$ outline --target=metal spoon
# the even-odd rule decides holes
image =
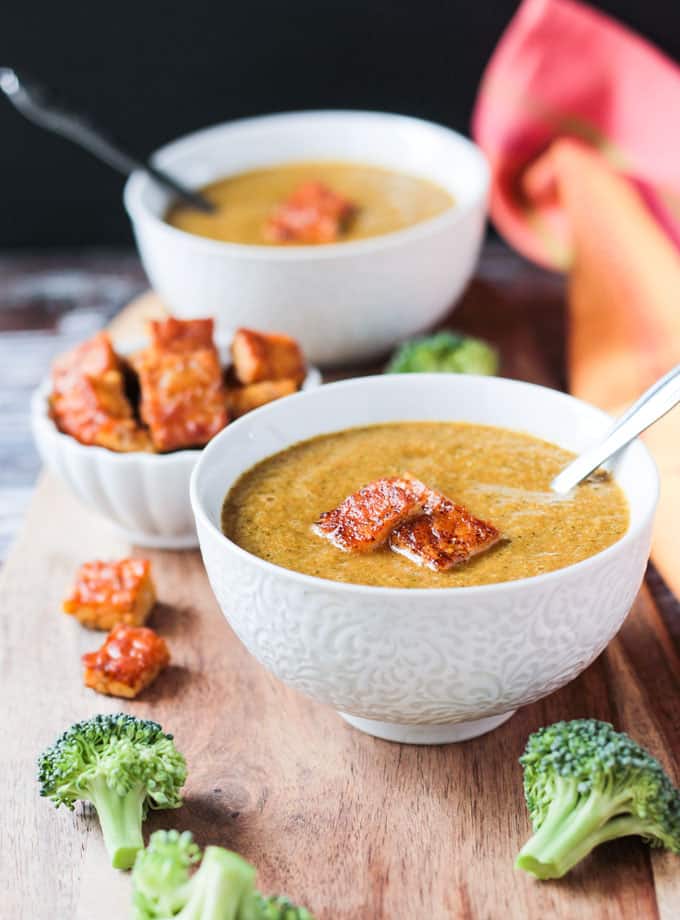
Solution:
[[[580,455],[555,477],[550,484],[551,489],[559,494],[566,495],[591,473],[677,405],[680,401],[680,365],[679,364],[649,388],[615,423],[603,440],[594,445]]]
[[[136,170],[143,170],[179,197],[187,204],[204,212],[212,212],[216,207],[202,195],[189,189],[164,171],[131,155],[106,137],[83,117],[64,111],[45,88],[19,75],[12,68],[0,68],[0,88],[19,112],[32,122],[79,145],[110,166],[122,173],[127,175]]]

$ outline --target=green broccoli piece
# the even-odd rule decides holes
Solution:
[[[495,375],[499,368],[499,360],[497,352],[487,343],[478,339],[448,331],[443,331],[426,337],[412,339],[401,345],[392,358],[386,369],[386,373],[412,373],[441,372]]]
[[[524,792],[535,833],[518,854],[516,866],[541,879],[560,878],[601,843],[623,836],[640,835],[653,846],[661,846],[680,853],[680,792],[673,785],[658,761],[625,734],[615,731],[610,724],[590,719],[580,719],[568,722],[558,722],[531,735],[520,761],[524,769]]]
[[[259,920],[279,920],[315,920],[306,908],[295,906],[286,896],[274,896],[266,897],[259,895],[257,900],[262,914],[257,916]]]
[[[180,790],[186,779],[186,764],[183,755],[176,750],[171,734],[164,733],[159,724],[122,713],[95,716],[71,726],[38,759],[38,775],[41,795],[72,810],[77,800],[90,801],[96,809],[107,850],[115,868],[126,869],[132,867],[137,851],[143,848],[142,823],[149,809],[176,808],[181,805]]]
[[[265,898],[254,887],[255,869],[237,854],[216,846],[207,846],[202,857],[190,833],[171,830],[152,833],[148,848],[138,853],[133,870],[133,903],[135,920],[275,920],[314,920],[306,909],[294,906],[288,899],[279,897]],[[196,873],[191,875],[192,867],[200,863]]]

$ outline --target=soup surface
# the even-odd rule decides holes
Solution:
[[[445,422],[401,422],[346,430],[301,442],[258,463],[235,483],[225,499],[221,521],[225,535],[250,553],[286,568],[328,579],[361,584],[397,587],[448,587],[478,585],[513,580],[555,570],[592,556],[618,540],[628,528],[628,506],[622,490],[609,478],[594,478],[579,486],[573,498],[559,498],[549,491],[549,481],[574,455],[556,446],[529,435],[495,427]],[[310,528],[321,513],[338,505],[344,498],[372,480],[408,471],[430,486],[465,506],[475,515],[493,524],[509,539],[459,567],[438,573],[417,565],[385,547],[364,555],[346,554],[313,533]]]
[[[454,199],[445,189],[427,180],[374,166],[345,162],[320,161],[287,164],[226,177],[203,188],[202,192],[219,207],[210,215],[179,204],[171,208],[166,216],[167,223],[185,231],[217,240],[247,244],[267,245],[263,235],[263,226],[274,208],[286,199],[302,182],[319,181],[357,204],[358,210],[339,242],[362,239],[396,231],[441,214],[454,204]]]

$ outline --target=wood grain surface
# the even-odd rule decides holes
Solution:
[[[266,892],[285,892],[314,911],[320,920],[441,920],[584,918],[671,920],[680,916],[680,858],[651,850],[635,838],[605,845],[564,880],[542,884],[513,869],[514,856],[530,832],[517,759],[531,730],[556,719],[590,716],[611,720],[650,748],[679,782],[676,760],[680,747],[680,674],[678,605],[656,581],[642,592],[618,637],[582,676],[560,692],[522,710],[492,734],[454,746],[416,747],[379,741],[349,728],[335,713],[285,688],[249,657],[218,610],[196,552],[145,552],[152,560],[161,600],[150,623],[167,639],[174,657],[172,667],[137,701],[127,704],[99,696],[81,686],[80,654],[99,645],[103,634],[86,631],[59,610],[77,564],[89,556],[114,557],[129,551],[104,521],[83,508],[52,478],[41,479],[22,532],[0,576],[0,678],[2,689],[0,815],[1,917],[46,920],[121,920],[128,916],[130,877],[109,868],[95,817],[88,809],[58,810],[38,796],[34,762],[37,753],[73,721],[97,712],[124,709],[161,722],[188,757],[189,775],[183,809],[153,814],[146,829],[172,826],[193,831],[201,843],[217,843],[236,849],[259,868],[259,886]],[[502,349],[505,374],[554,385],[562,383],[561,291],[547,275],[527,289],[506,276],[474,284],[454,325],[493,337]]]

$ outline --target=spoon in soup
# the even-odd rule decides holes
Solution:
[[[550,489],[561,495],[566,495],[595,470],[680,403],[680,365],[677,365],[651,387],[617,420],[604,438],[585,451],[563,469],[550,483]]]
[[[19,75],[14,69],[0,67],[0,88],[18,111],[31,122],[67,139],[80,146],[108,165],[126,175],[138,169],[148,173],[155,181],[164,186],[189,206],[207,213],[215,211],[215,205],[204,196],[186,187],[171,175],[148,162],[144,162],[123,149],[90,124],[84,117],[66,111],[45,88]]]

